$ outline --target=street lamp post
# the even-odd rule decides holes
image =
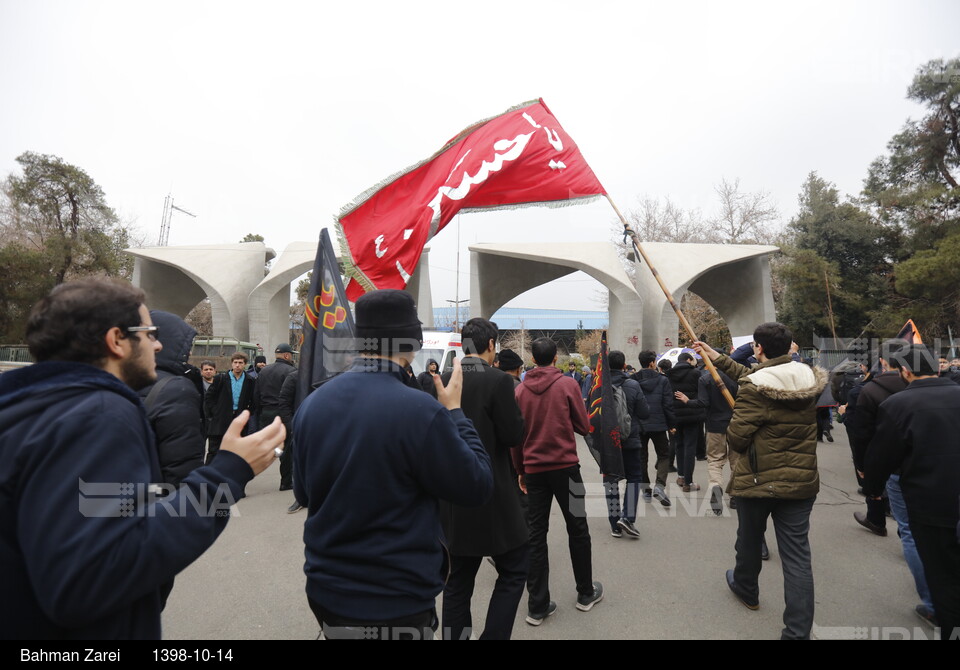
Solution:
[[[459,308],[461,303],[469,302],[469,298],[465,298],[467,299],[453,300],[447,299],[446,302],[454,304],[456,306],[456,310],[455,323],[454,328],[455,332],[460,332],[459,323]]]

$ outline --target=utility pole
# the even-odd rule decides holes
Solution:
[[[160,234],[158,242],[158,246],[167,246],[169,238],[171,218],[174,210],[185,214],[196,219],[196,216],[188,211],[176,206],[172,197],[169,193],[165,199]]]

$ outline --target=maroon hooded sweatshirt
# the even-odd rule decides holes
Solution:
[[[557,367],[536,367],[525,374],[524,382],[515,388],[515,395],[525,422],[525,430],[522,446],[514,451],[515,466],[519,474],[533,474],[566,468],[579,463],[575,434],[586,435],[590,426],[580,388],[574,379],[564,376]]]

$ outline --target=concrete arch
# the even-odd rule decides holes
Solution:
[[[250,292],[263,277],[264,264],[276,255],[260,241],[227,245],[194,245],[190,246],[134,248],[125,250],[135,258],[133,284],[145,290],[149,307],[168,311],[183,317],[198,303],[206,297],[211,301],[214,333],[247,341],[250,335],[248,317],[247,298]]]
[[[735,245],[644,243],[643,247],[674,299],[679,302],[686,290],[694,292],[716,309],[728,326],[733,337],[750,335],[759,323],[775,320],[769,261],[769,256],[778,251],[778,247],[761,245]],[[660,351],[665,346],[665,337],[675,342],[679,327],[678,319],[652,274],[637,264],[637,290],[645,299],[643,347]]]
[[[291,281],[313,269],[319,242],[293,242],[286,247],[269,273],[249,294],[248,306],[251,341],[260,343],[268,353],[279,343],[288,341],[290,325],[289,311]],[[414,296],[421,320],[427,328],[433,327],[433,308],[430,294],[429,265],[429,248],[425,248],[417,267],[405,289]],[[338,262],[342,259],[338,253]]]
[[[622,349],[629,359],[639,353],[643,308],[643,301],[624,269],[613,244],[604,242],[580,243],[474,244],[470,246],[472,274],[471,279],[471,315],[489,319],[500,307],[527,290],[580,270],[595,278],[608,289],[610,322],[608,326],[608,341],[611,347]]]
[[[275,252],[259,242],[219,245],[133,248],[125,251],[135,258],[133,284],[145,290],[150,307],[160,309],[185,317],[194,306],[205,298],[210,298],[213,315],[213,331],[216,336],[229,336],[258,344],[269,352],[278,344],[289,339],[290,282],[313,268],[318,242],[300,242],[290,243],[265,277],[264,264],[276,257]],[[406,290],[414,295],[421,318],[427,328],[434,326],[429,274],[429,249],[425,249]]]

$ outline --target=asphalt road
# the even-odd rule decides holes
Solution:
[[[552,594],[559,611],[538,628],[525,624],[526,598],[520,604],[513,639],[777,639],[782,628],[783,582],[772,526],[766,535],[773,555],[760,576],[760,610],[748,611],[727,590],[723,572],[733,566],[737,521],[734,511],[717,518],[709,509],[706,463],[698,462],[694,479],[704,490],[684,495],[671,481],[668,492],[675,503],[668,511],[656,503],[643,505],[636,524],[642,535],[638,540],[610,537],[600,477],[582,441],[579,453],[588,490],[588,512],[593,544],[594,579],[604,583],[605,599],[587,614],[575,609],[576,596],[562,518],[554,505],[549,538]],[[306,513],[286,514],[293,494],[278,491],[279,469],[275,464],[252,482],[218,542],[179,576],[163,616],[164,639],[316,639],[319,630],[304,593],[302,528]],[[834,443],[820,443],[818,451],[822,488],[813,511],[810,534],[816,594],[814,637],[821,639],[932,639],[934,633],[913,613],[918,600],[902,554],[893,519],[888,519],[888,537],[877,537],[854,523],[853,512],[865,508],[856,486],[844,429],[837,425]],[[481,628],[495,576],[495,570],[484,561],[478,576],[473,606],[474,623]]]

